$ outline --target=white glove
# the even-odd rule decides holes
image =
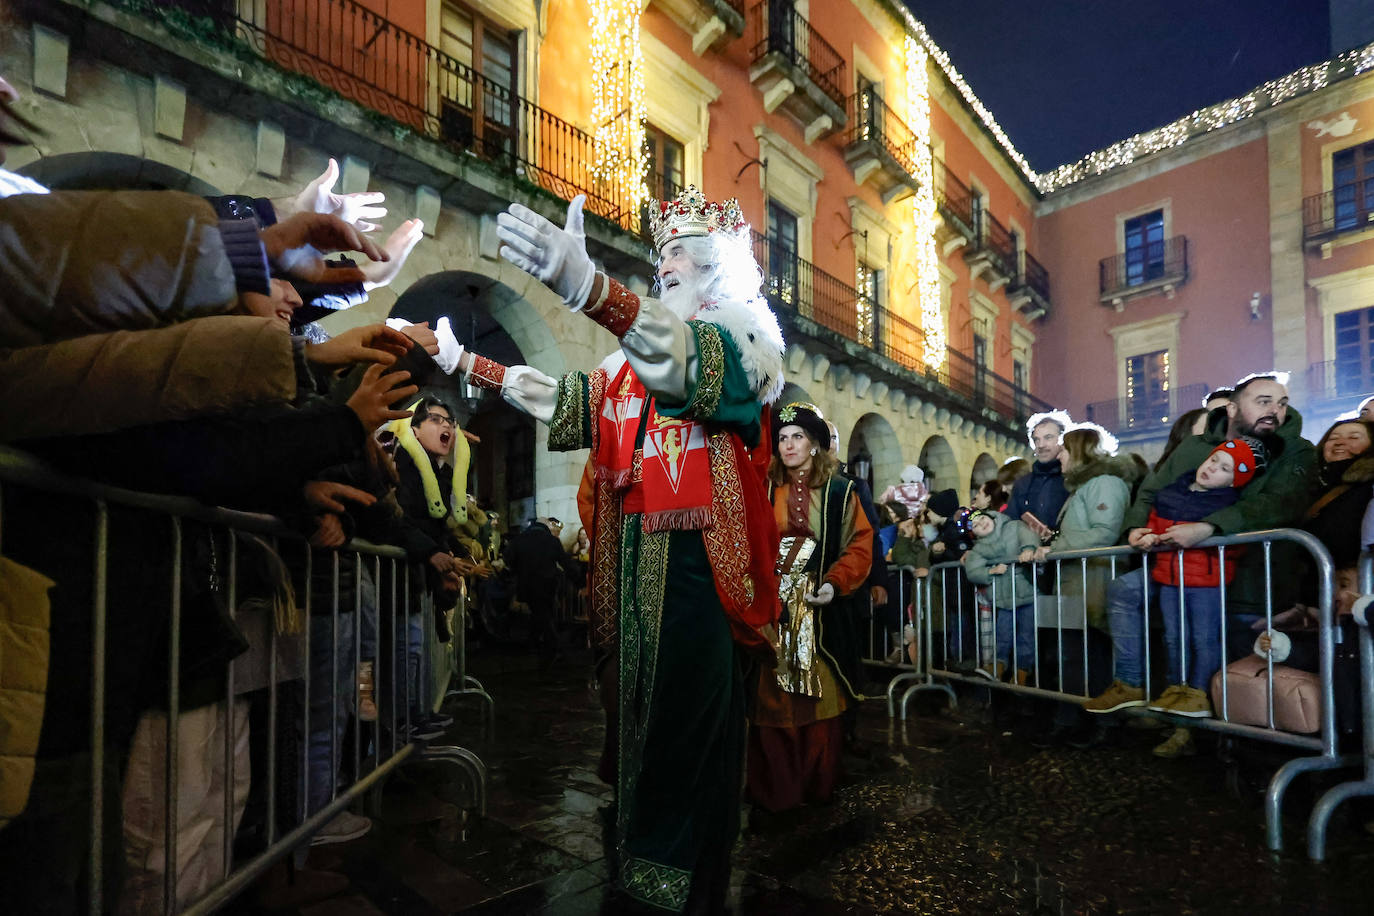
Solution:
[[[458,368],[460,359],[465,351],[465,347],[458,343],[452,330],[449,317],[444,315],[438,319],[434,331],[439,343],[439,352],[435,357],[436,361],[446,374],[452,375]]]
[[[568,206],[565,227],[561,229],[540,215],[517,203],[512,203],[508,210],[498,215],[498,235],[503,243],[500,249],[501,257],[543,282],[562,298],[563,302],[577,310],[584,306],[591,291],[595,272],[594,264],[586,253],[583,223],[584,195],[578,194]]]
[[[1270,651],[1267,655],[1261,648],[1258,637],[1254,646],[1254,653],[1262,658],[1271,657],[1275,664],[1284,662],[1291,652],[1291,638],[1286,634],[1279,631],[1267,631],[1260,636],[1268,635],[1270,642]]]
[[[833,601],[835,594],[835,590],[833,584],[829,582],[825,582],[812,594],[807,594],[803,596],[803,600],[809,604],[818,606],[827,605]]]

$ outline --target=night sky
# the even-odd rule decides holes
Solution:
[[[905,0],[1036,170],[1045,171],[1131,135],[1169,122],[1203,106],[1243,94],[1260,83],[1329,57],[1329,15],[1324,0],[1042,0]]]

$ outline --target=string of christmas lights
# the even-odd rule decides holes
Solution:
[[[591,56],[593,91],[592,117],[594,150],[593,177],[614,189],[614,196],[635,210],[648,195],[645,180],[647,157],[644,126],[647,116],[644,80],[644,60],[639,35],[642,4],[634,0],[591,0]]]
[[[933,368],[943,367],[946,359],[946,330],[941,298],[939,266],[935,235],[938,218],[933,188],[934,166],[930,140],[930,106],[928,65],[929,55],[924,46],[908,33],[904,42],[905,72],[907,96],[907,121],[915,136],[913,159],[918,188],[913,198],[912,221],[916,251],[915,262],[924,341],[923,355],[925,366]]]
[[[1263,84],[1245,95],[1203,108],[1168,124],[1130,137],[1038,176],[1035,183],[1042,193],[1049,193],[1077,182],[1130,164],[1137,159],[1159,151],[1178,146],[1197,136],[1222,128],[1302,95],[1322,89],[1336,81],[1356,76],[1374,68],[1374,43],[1361,48],[1347,51],[1328,61],[1308,66]]]

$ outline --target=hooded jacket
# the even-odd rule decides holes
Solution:
[[[1018,566],[1017,558],[1022,551],[1040,546],[1039,538],[1022,522],[998,513],[987,513],[994,523],[994,529],[987,537],[976,538],[964,561],[964,570],[969,581],[978,585],[993,585],[993,600],[997,607],[1007,609],[1035,602],[1035,593],[1024,564]],[[1008,571],[998,574],[989,573],[990,567],[1007,563]],[[1016,596],[1013,602],[1013,588]]]
[[[1058,519],[1056,535],[1049,545],[1052,551],[1080,550],[1114,545],[1118,538],[1122,520],[1130,501],[1131,489],[1139,482],[1141,475],[1137,464],[1128,454],[1096,460],[1072,467],[1064,475],[1064,482],[1069,494]],[[1104,558],[1088,560],[1085,580],[1082,562],[1074,560],[1052,565],[1046,573],[1058,575],[1056,592],[1068,600],[1085,601],[1087,620],[1094,626],[1104,628],[1106,587],[1111,574],[1111,561]]]
[[[1246,486],[1234,504],[1211,513],[1201,520],[1215,526],[1215,535],[1229,535],[1298,525],[1309,504],[1311,484],[1315,476],[1316,450],[1312,443],[1302,437],[1302,416],[1296,409],[1289,405],[1285,419],[1275,434],[1284,445],[1277,457],[1271,456],[1265,473]],[[1136,528],[1146,527],[1158,492],[1187,472],[1195,471],[1215,448],[1228,437],[1229,418],[1224,408],[1215,408],[1209,415],[1204,433],[1184,439],[1166,461],[1145,478],[1123,522],[1123,535]],[[1228,590],[1228,609],[1263,613],[1264,599],[1263,551],[1255,550],[1238,560],[1234,587]],[[1273,607],[1288,607],[1298,599],[1298,576],[1273,576]],[[1298,562],[1302,549],[1280,541],[1271,550],[1271,568],[1278,571]]]
[[[1363,547],[1361,543],[1361,521],[1374,493],[1374,454],[1365,454],[1352,459],[1326,464],[1321,468],[1322,476],[1330,483],[1316,486],[1310,496],[1310,505],[1305,511],[1301,526],[1319,538],[1331,553],[1337,569],[1354,566]],[[1315,504],[1337,489],[1337,494],[1313,513]]]

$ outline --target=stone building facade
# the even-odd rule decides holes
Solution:
[[[424,219],[426,236],[393,286],[325,323],[334,330],[396,314],[419,321],[449,315],[462,342],[505,362],[527,362],[552,375],[600,362],[614,340],[498,257],[493,217],[513,199],[558,219],[573,193],[591,192],[588,244],[594,260],[641,291],[648,291],[654,262],[635,211],[585,172],[595,148],[588,56],[591,12],[607,3],[392,1],[383,14],[351,0],[203,0],[158,4],[138,0],[14,2],[0,66],[23,95],[19,109],[48,132],[10,155],[9,166],[57,188],[174,188],[201,194],[291,195],[320,172],[331,155],[342,163],[342,190],[383,190],[390,210],[381,234],[413,215]],[[788,393],[819,404],[840,428],[849,459],[869,459],[878,490],[911,463],[964,494],[1010,455],[1026,453],[1024,418],[1045,405],[1028,391],[1037,334],[1050,307],[1048,276],[1035,257],[1034,176],[946,59],[903,8],[882,0],[821,4],[727,0],[658,0],[615,5],[639,16],[653,191],[696,181],[715,197],[737,196],[758,234],[756,249],[788,342]],[[474,493],[517,520],[532,514],[573,517],[584,456],[547,453],[544,430],[492,399],[453,389],[465,426],[480,436]],[[506,66],[508,86],[492,76]]]

